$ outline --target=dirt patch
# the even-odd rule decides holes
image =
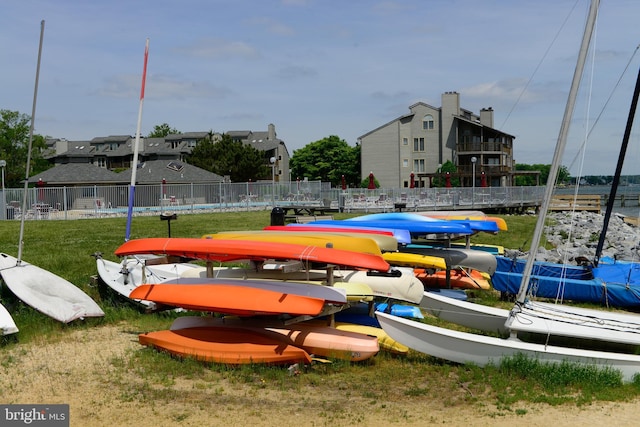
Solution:
[[[0,390],[2,403],[41,404],[69,403],[71,426],[118,426],[155,427],[167,425],[186,426],[354,426],[377,426],[382,425],[421,426],[441,424],[455,426],[509,426],[521,421],[530,426],[615,425],[619,426],[636,425],[640,415],[640,407],[637,402],[619,403],[597,403],[585,407],[534,405],[502,411],[492,405],[474,404],[446,404],[446,399],[438,400],[395,399],[389,402],[363,396],[351,396],[335,383],[335,393],[326,393],[327,388],[305,384],[300,387],[284,387],[266,377],[263,386],[247,385],[231,380],[219,372],[211,375],[149,380],[135,365],[135,354],[143,349],[137,342],[137,334],[120,325],[98,327],[70,332],[57,342],[32,342],[0,349]]]

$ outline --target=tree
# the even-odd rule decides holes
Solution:
[[[540,172],[539,179],[539,183],[544,186],[547,181],[551,166],[550,164],[516,164],[515,169],[518,171],[536,171]],[[534,173],[531,175],[522,175],[516,176],[515,183],[516,186],[534,186],[538,183]],[[570,180],[570,175],[567,166],[560,166],[558,171],[557,182],[556,184],[567,184]]]
[[[14,111],[6,110],[0,110],[0,159],[6,160],[5,181],[6,187],[19,187],[24,180],[26,175],[25,171],[27,160],[31,116]],[[34,134],[32,139],[31,166],[30,176],[37,174],[52,167],[43,157],[43,153],[46,148],[45,139],[43,136]]]
[[[332,186],[339,187],[342,182],[342,176],[344,175],[346,184],[351,187],[360,187],[360,146],[350,147],[347,142],[334,135],[319,140],[308,144],[304,147],[294,151],[290,164],[292,176],[302,179],[306,177],[310,180],[319,180],[325,182],[331,182]]]
[[[235,141],[227,134],[223,134],[219,140],[213,140],[211,132],[209,137],[199,141],[187,159],[188,163],[222,176],[229,175],[232,182],[246,182],[251,180],[255,181],[261,179],[271,179],[271,169],[266,165],[263,152],[256,149],[239,141]]]
[[[154,126],[153,130],[146,136],[149,138],[162,138],[172,134],[180,134],[181,132],[176,129],[170,127],[168,123],[162,123],[164,124]]]

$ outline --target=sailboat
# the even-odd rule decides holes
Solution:
[[[0,253],[0,273],[7,287],[23,302],[44,314],[64,323],[68,323],[74,320],[90,317],[101,317],[105,314],[95,301],[73,284],[51,272],[23,261],[22,257],[24,236],[25,214],[21,218],[17,258],[4,253]],[[27,212],[27,202],[28,184],[32,146],[38,83],[44,30],[44,19],[41,23],[40,41],[30,130],[22,206],[22,212]]]
[[[615,315],[604,311],[585,309],[571,309],[549,304],[541,306],[526,300],[535,261],[535,251],[530,251],[515,304],[511,311],[493,313],[498,316],[493,325],[499,324],[500,317],[506,315],[504,332],[510,334],[507,339],[456,331],[404,319],[385,313],[376,313],[381,326],[390,337],[415,350],[457,363],[473,363],[482,366],[497,362],[504,357],[520,354],[546,362],[559,363],[564,361],[613,368],[621,372],[623,380],[630,381],[640,372],[640,356],[621,352],[588,350],[572,347],[562,347],[522,341],[517,337],[517,333],[524,330],[527,324],[539,319],[542,333],[549,337],[560,335],[571,337],[600,340],[606,343],[614,342],[635,343],[640,322],[636,316],[628,314]],[[534,232],[531,247],[536,248],[540,242],[548,209],[553,193],[553,184],[556,180],[568,133],[569,126],[599,6],[599,0],[592,0],[579,53],[578,59],[548,179],[548,183]],[[473,312],[460,309],[469,319]],[[591,318],[590,326],[586,326],[586,318]],[[638,95],[634,93],[634,103]],[[568,313],[575,318],[570,319]]]

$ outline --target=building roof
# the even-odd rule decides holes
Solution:
[[[74,185],[90,183],[93,184],[119,184],[124,179],[121,175],[107,169],[88,163],[70,163],[66,164],[61,164],[29,178],[29,183],[36,183],[41,179],[46,183],[52,185]]]
[[[223,177],[219,175],[178,160],[153,160],[139,164],[137,175],[137,183],[146,184],[158,183],[165,179],[167,183],[206,183],[219,182],[223,181]],[[130,176],[130,169],[120,173]]]
[[[114,185],[131,183],[131,169],[116,173],[89,163],[70,163],[61,164],[29,178],[29,182],[34,184],[41,179],[47,184],[57,186],[70,185],[85,185],[89,183],[99,185]],[[136,182],[142,184],[156,184],[165,179],[167,183],[210,183],[223,181],[223,177],[219,175],[177,160],[156,160],[140,163],[136,175]]]

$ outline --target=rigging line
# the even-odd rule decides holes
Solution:
[[[607,107],[613,96],[613,95],[619,86],[623,78],[626,74],[636,54],[640,48],[640,45],[637,45],[627,63],[616,83],[610,93],[610,94],[595,120],[587,135],[587,139],[595,128]],[[584,150],[584,142],[580,147],[578,152],[575,156],[570,164],[569,169],[574,165],[577,159],[580,154],[581,150]]]
[[[569,18],[573,13],[579,2],[579,0],[576,1],[558,30],[553,39],[547,48],[539,62],[523,88],[515,102],[507,114],[500,129],[504,128],[508,120],[523,96],[545,59],[558,38],[560,34],[565,27]]]

